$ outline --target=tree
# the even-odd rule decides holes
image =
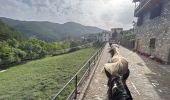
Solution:
[[[0,42],[0,55],[1,63],[0,64],[7,64],[11,63],[20,62],[22,58],[24,58],[26,55],[27,54],[23,51],[19,49],[13,47],[8,44],[7,42],[3,41],[4,42]]]
[[[18,48],[19,46],[19,42],[15,39],[8,39],[7,42],[9,45],[10,46],[15,47],[13,48]]]
[[[43,47],[45,47],[45,42],[41,40],[39,40],[35,38],[31,38],[21,43],[21,46],[20,44],[19,48],[27,53],[27,56],[26,54],[27,58],[25,59],[34,59],[42,57],[46,55],[46,52]]]

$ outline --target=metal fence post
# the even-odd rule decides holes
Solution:
[[[94,57],[94,66],[96,62],[96,60],[95,62],[96,58],[96,54]]]
[[[98,60],[98,52],[97,50],[96,57]]]
[[[75,81],[75,95],[74,99],[76,100],[77,98],[77,83],[78,79],[76,74]]]
[[[91,69],[91,67],[90,69],[91,65],[91,61],[89,61],[89,74]]]

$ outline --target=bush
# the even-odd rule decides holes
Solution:
[[[78,47],[72,47],[74,48],[69,48],[71,49],[67,52],[73,52],[81,49]]]
[[[117,37],[118,40],[125,40],[134,41],[135,40],[136,34],[135,34],[131,32],[129,33],[125,33],[118,36]]]
[[[22,42],[20,46],[19,47],[19,48],[27,53],[26,57],[27,56],[26,58],[29,59],[34,59],[42,57],[44,57],[47,53],[46,54],[47,50],[46,52],[45,47],[46,43],[44,41],[36,39],[37,38],[31,38],[26,41]]]
[[[23,60],[29,60],[41,58],[47,55],[57,55],[62,54],[68,51],[69,50],[66,50],[66,48],[70,48],[70,43],[68,42],[47,42],[40,40],[39,40],[35,38],[30,38],[24,41],[20,41],[20,42],[14,39],[9,39],[5,41],[0,42],[0,65],[4,64],[6,65],[10,65],[12,63],[18,63],[22,61]],[[71,52],[81,49],[79,48],[74,48],[70,50],[69,51]]]
[[[78,41],[71,41],[70,44],[71,49],[72,47],[76,47],[82,44]]]
[[[0,42],[0,55],[1,63],[0,64],[6,64],[4,65],[17,62],[20,62],[22,58],[24,58],[26,55],[27,54],[23,51],[19,49],[9,46],[7,42]]]
[[[22,59],[26,56],[26,52],[23,51],[19,49],[14,49],[15,55]]]

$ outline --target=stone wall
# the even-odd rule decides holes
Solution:
[[[164,2],[162,11],[161,16],[157,17],[153,19],[149,19],[150,15],[149,10],[144,16],[144,21],[142,25],[135,28],[135,33],[137,34],[136,38],[136,42],[137,44],[137,40],[140,39],[140,47],[138,51],[152,55],[156,56],[156,57],[161,59],[166,62],[169,62],[168,57],[170,49],[170,0],[163,0],[163,2]],[[149,46],[150,44],[150,39],[152,38],[156,38],[156,48],[153,50],[151,50]]]

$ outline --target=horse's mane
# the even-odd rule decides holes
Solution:
[[[109,94],[109,100],[113,100],[111,99],[118,100],[132,100],[132,97],[130,92],[123,77],[124,76],[118,76],[116,77],[112,77],[111,81],[110,79],[110,83],[109,86],[110,84],[109,90],[110,88],[109,92],[112,94]],[[115,83],[114,85],[112,84]]]
[[[128,62],[122,61],[123,60],[118,58],[118,59],[115,58],[113,63],[106,63],[104,67],[106,71],[107,70],[111,75],[116,75],[114,76],[125,74],[127,70],[128,69],[124,69],[123,67],[123,63],[127,65],[128,67]]]
[[[110,48],[109,53],[111,53],[112,57],[116,55],[119,55],[120,57],[120,54],[118,50],[118,48],[119,48],[117,44],[112,44],[111,46],[111,50]]]

